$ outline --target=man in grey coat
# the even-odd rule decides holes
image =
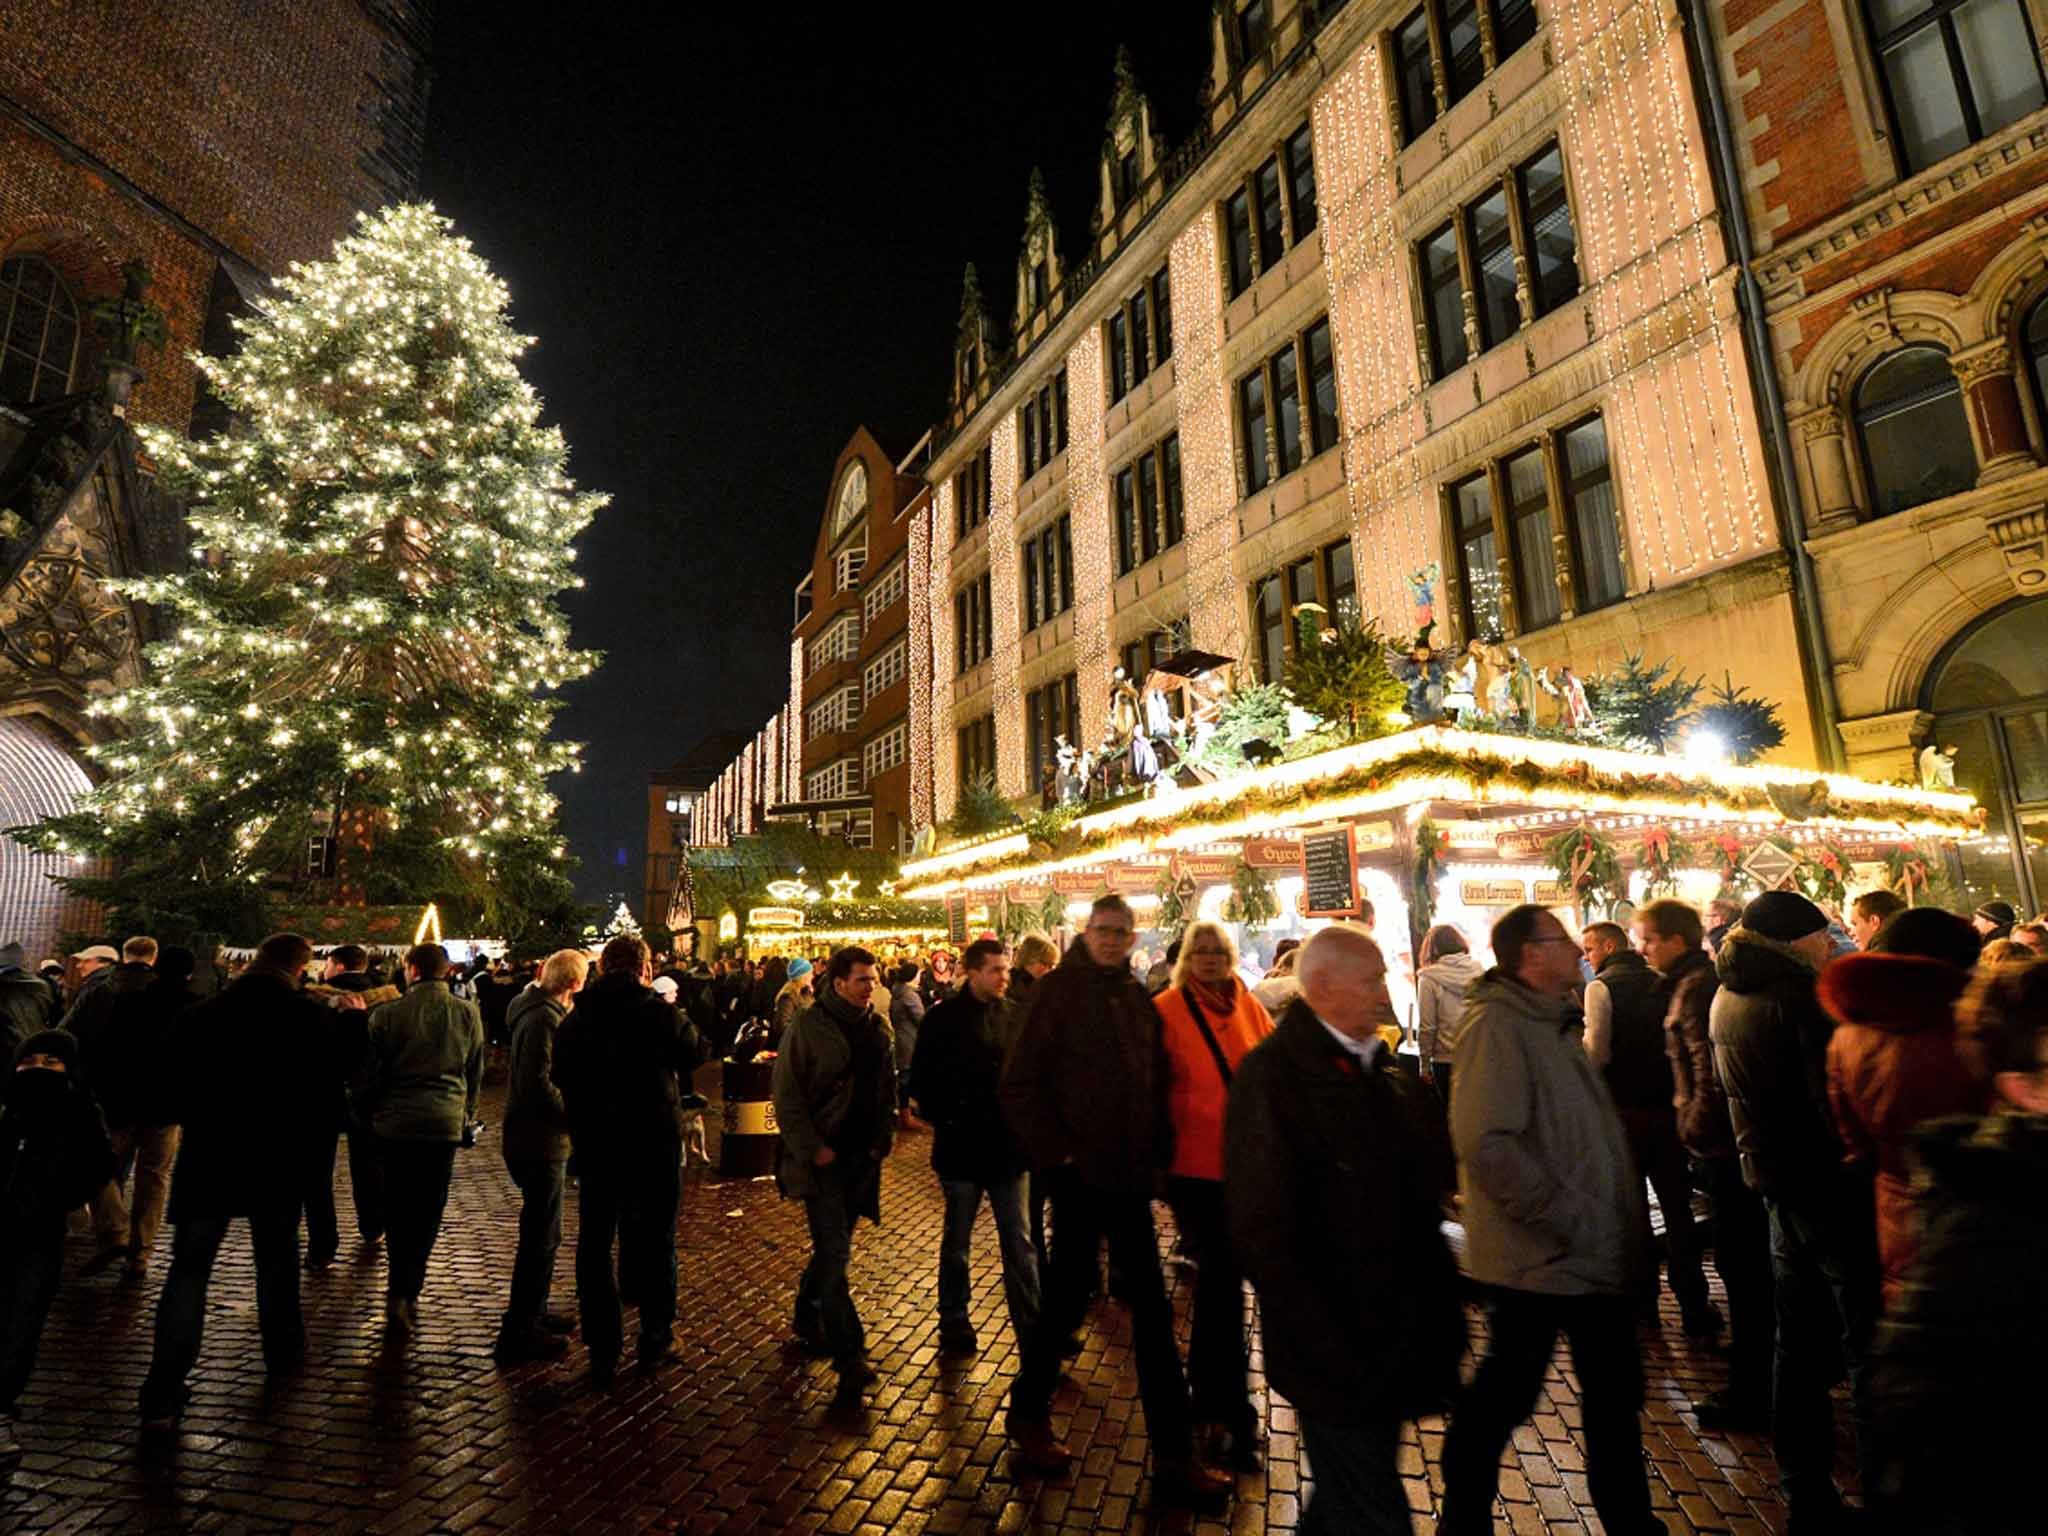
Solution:
[[[864,1329],[850,1293],[848,1276],[853,1228],[862,1214],[878,1222],[880,1166],[892,1142],[896,1105],[896,1080],[892,1038],[887,1022],[872,1006],[880,978],[874,955],[851,945],[832,954],[817,1002],[797,1018],[785,1037],[774,1067],[772,1097],[781,1137],[778,1181],[784,1196],[804,1200],[813,1252],[797,1289],[794,1332],[810,1350],[832,1356],[842,1396],[851,1396],[877,1378],[866,1357]]]
[[[1619,1115],[1580,1044],[1582,1019],[1571,998],[1582,955],[1578,944],[1548,909],[1528,904],[1506,913],[1491,932],[1496,966],[1469,990],[1450,1120],[1463,1181],[1468,1271],[1487,1296],[1491,1347],[1452,1415],[1444,1450],[1445,1503],[1438,1531],[1451,1536],[1491,1531],[1501,1452],[1533,1408],[1561,1332],[1570,1344],[1582,1405],[1589,1485],[1596,1510],[1613,1536],[1641,1536],[1666,1530],[1651,1512],[1638,1420],[1643,1391],[1633,1305],[1648,1254],[1637,1183]]]
[[[417,944],[404,960],[409,986],[404,996],[370,1010],[365,1080],[356,1108],[376,1137],[385,1171],[389,1250],[386,1315],[393,1332],[410,1333],[417,1325],[417,1300],[444,1215],[455,1152],[477,1103],[484,1055],[484,1030],[476,1003],[452,995],[448,984],[449,956],[439,944]]]

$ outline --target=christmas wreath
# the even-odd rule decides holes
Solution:
[[[1731,833],[1721,832],[1712,836],[1705,847],[1706,867],[1718,875],[1722,893],[1735,892],[1753,883],[1743,866],[1748,851],[1739,837]]]
[[[1817,905],[1839,914],[1847,896],[1847,880],[1850,873],[1850,858],[1839,844],[1829,840],[1811,846],[1804,850],[1793,877],[1801,892]]]
[[[1226,899],[1221,912],[1225,920],[1252,928],[1264,926],[1280,916],[1281,908],[1272,881],[1240,857],[1231,870],[1231,893]]]
[[[1695,865],[1698,855],[1692,845],[1674,837],[1668,830],[1660,827],[1647,830],[1635,854],[1635,865],[1645,876],[1645,895],[1653,898],[1662,895],[1675,895],[1678,890],[1677,870]]]
[[[1547,861],[1582,911],[1610,909],[1625,891],[1619,861],[1613,843],[1583,825],[1554,837],[1546,849]]]

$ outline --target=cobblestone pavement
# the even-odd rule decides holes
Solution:
[[[174,1449],[140,1449],[134,1411],[169,1241],[158,1250],[147,1285],[127,1289],[108,1276],[66,1274],[19,1427],[27,1454],[0,1482],[0,1531],[487,1531],[892,1532],[1161,1530],[1244,1535],[1295,1528],[1310,1479],[1288,1407],[1259,1390],[1270,1431],[1269,1466],[1225,1513],[1199,1517],[1153,1508],[1126,1318],[1105,1303],[1055,1408],[1079,1457],[1073,1474],[1052,1483],[1019,1474],[1000,1423],[1015,1352],[1004,1315],[993,1230],[985,1214],[977,1231],[974,1308],[983,1353],[959,1364],[937,1354],[935,1261],[942,1210],[924,1136],[903,1137],[884,1178],[884,1230],[860,1229],[852,1274],[881,1380],[861,1412],[832,1407],[832,1372],[786,1347],[793,1282],[806,1254],[802,1213],[767,1182],[727,1183],[691,1172],[680,1225],[683,1363],[650,1377],[624,1370],[609,1395],[592,1391],[580,1343],[560,1363],[500,1368],[489,1355],[515,1242],[516,1196],[492,1141],[460,1155],[447,1224],[433,1259],[416,1338],[387,1347],[380,1315],[384,1260],[356,1245],[345,1188],[341,1261],[304,1284],[311,1358],[303,1377],[265,1388],[246,1236],[234,1229],[215,1277],[193,1398]],[[1725,1380],[1721,1362],[1684,1344],[1668,1302],[1662,1334],[1643,1333],[1650,1393],[1643,1431],[1657,1504],[1672,1532],[1760,1533],[1784,1528],[1767,1442],[1755,1436],[1704,1437],[1690,1424],[1689,1398]],[[1599,1531],[1585,1482],[1572,1375],[1562,1358],[1506,1458],[1498,1528],[1523,1533]],[[1419,1531],[1429,1533],[1440,1489],[1441,1420],[1410,1429],[1401,1462]],[[555,1300],[571,1307],[574,1194]],[[1184,1320],[1191,1276],[1180,1276],[1176,1298]]]

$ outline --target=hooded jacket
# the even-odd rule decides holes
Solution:
[[[510,1031],[509,1079],[502,1131],[503,1153],[507,1160],[564,1161],[569,1154],[569,1120],[563,1097],[554,1075],[554,1056],[558,1029],[569,1011],[566,1004],[532,982],[515,997],[505,1010],[505,1022]]]
[[[13,1054],[22,1041],[50,1026],[56,1006],[49,988],[41,979],[18,967],[0,968],[0,1059],[11,1062]]]
[[[1469,989],[1450,1108],[1452,1133],[1463,1175],[1467,1270],[1480,1283],[1548,1294],[1630,1295],[1646,1257],[1649,1234],[1626,1137],[1612,1100],[1579,1042],[1579,1011],[1566,999],[1539,994],[1496,968]]]
[[[90,1200],[109,1181],[115,1166],[109,1137],[91,1093],[71,1071],[14,1071],[14,1059],[22,1046],[45,1030],[27,1034],[6,1057],[4,1084],[0,1084],[0,1250],[37,1243],[62,1245],[68,1213]],[[75,1067],[75,1047],[50,1053],[67,1054]],[[70,1047],[51,1036],[45,1043]]]
[[[1821,976],[1817,992],[1822,1007],[1837,1023],[1827,1047],[1827,1081],[1834,1122],[1851,1161],[1875,1165],[1877,1237],[1887,1302],[1897,1297],[1914,1250],[1911,1142],[1922,1123],[1948,1115],[1977,1112],[1985,1107],[1985,1093],[1957,1053],[1953,1008],[1968,982],[1969,974],[1938,959],[1903,954],[1861,953],[1838,959]]]
[[[823,996],[795,1020],[774,1063],[772,1097],[780,1137],[778,1179],[785,1197],[807,1199],[818,1192],[817,1152],[828,1145],[842,1161],[858,1160],[864,1166],[842,1170],[858,1180],[857,1211],[879,1221],[877,1193],[871,1173],[892,1145],[896,1091],[893,1036],[885,1019],[871,1008],[863,1011],[842,1000],[830,981],[825,981]],[[856,1125],[869,1134],[854,1139],[849,1132]],[[869,1100],[860,1099],[865,1074]]]
[[[1468,952],[1446,954],[1422,968],[1417,975],[1418,1046],[1422,1060],[1456,1065],[1456,1054],[1463,1027],[1463,1018],[1468,990],[1485,973],[1481,962]]]
[[[2014,1536],[2041,1528],[2037,1464],[2048,1418],[2037,1384],[2048,1377],[2048,1222],[2048,1116],[2007,1113],[1986,1118],[1962,1117],[1930,1123],[1916,1137],[1916,1155],[1926,1174],[1918,1248],[1876,1340],[1871,1397],[1878,1449],[1880,1491],[1897,1515],[1896,1529],[1920,1536]]]
[[[1349,1422],[1377,1422],[1440,1410],[1457,1385],[1466,1332],[1456,1266],[1441,1231],[1442,1203],[1457,1178],[1434,1097],[1395,1065],[1383,1042],[1366,1067],[1335,1041],[1306,1003],[1294,1003],[1271,1035],[1242,1059],[1230,1094],[1226,1129],[1225,1207],[1231,1241],[1259,1295],[1267,1374],[1275,1387],[1303,1414]]]
[[[1716,1071],[1710,1032],[1710,1012],[1720,984],[1714,957],[1702,949],[1689,950],[1662,975],[1658,994],[1664,1001],[1665,1046],[1672,1077],[1672,1097],[1680,1139],[1687,1151],[1702,1159],[1729,1159],[1738,1155],[1725,1094]]]
[[[1000,1090],[1002,1112],[1034,1168],[1052,1169],[1072,1160],[1083,1183],[1109,1192],[1150,1194],[1156,1170],[1164,1165],[1159,1019],[1149,993],[1126,966],[1097,966],[1078,937],[1069,947],[1059,966],[1038,981],[1028,1015],[1006,1059]]]
[[[1715,962],[1721,986],[1710,1011],[1710,1031],[1717,1074],[1725,1092],[1745,1182],[1758,1193],[1774,1199],[1827,1203],[1855,1197],[1843,1167],[1843,1146],[1833,1127],[1827,1095],[1826,1057],[1833,1026],[1816,998],[1817,972],[1791,945],[1764,937],[1738,924],[1730,929]]]

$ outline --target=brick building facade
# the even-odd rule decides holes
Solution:
[[[252,0],[175,0],[143,9],[64,0],[0,2],[0,759],[20,765],[15,788],[44,787],[40,800],[11,806],[10,822],[59,810],[90,769],[74,755],[104,731],[84,713],[89,699],[136,680],[153,618],[107,590],[106,578],[167,569],[183,559],[182,516],[154,488],[128,421],[185,431],[215,427],[187,354],[232,348],[230,317],[291,263],[325,255],[356,213],[410,195],[420,164],[430,0],[312,0],[286,9]],[[47,878],[49,862],[0,842],[0,931],[41,944],[81,916],[63,908]],[[147,300],[163,312],[165,343],[124,366],[94,319],[94,305],[136,295],[126,268],[147,264]]]

